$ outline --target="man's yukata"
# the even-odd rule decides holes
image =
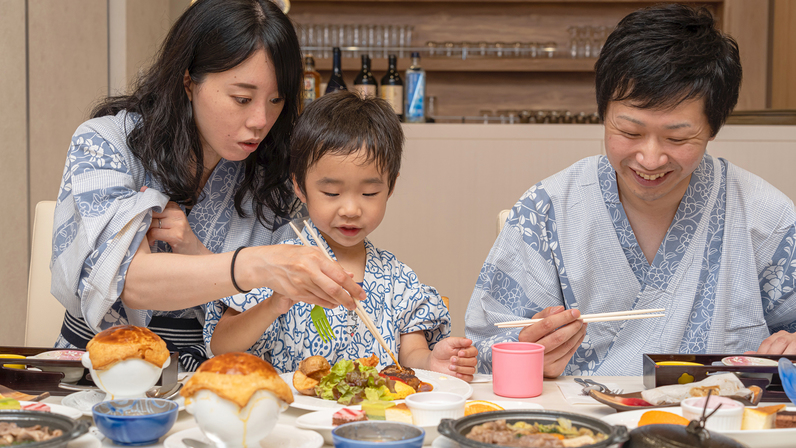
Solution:
[[[364,243],[367,252],[364,279],[362,286],[368,297],[361,304],[391,350],[397,357],[400,350],[400,335],[423,330],[430,348],[450,334],[450,315],[440,296],[434,288],[420,283],[415,273],[407,266],[399,261],[389,252],[377,249],[367,238]],[[323,342],[310,318],[312,305],[300,302],[293,305],[288,312],[278,317],[253,346],[247,351],[268,361],[281,373],[295,371],[302,360],[309,356],[318,355],[325,357],[332,365],[342,359],[353,360],[362,357],[368,357],[375,353],[380,358],[379,369],[394,363],[356,314],[342,306],[332,309],[324,309],[336,338],[329,343]],[[267,288],[259,288],[245,294],[238,294],[207,305],[206,310],[204,337],[208,352],[213,331],[226,308],[231,307],[238,311],[246,311],[261,302],[270,298],[272,291]],[[334,257],[334,253],[325,241],[315,241],[306,228],[301,232],[312,245],[320,246]],[[284,240],[285,244],[302,245],[299,239]]]
[[[194,370],[206,357],[202,335],[204,312],[201,307],[166,312],[128,309],[119,299],[129,264],[149,228],[153,210],[162,211],[169,200],[158,183],[127,147],[127,135],[140,118],[122,111],[116,115],[92,119],[82,124],[75,132],[68,153],[54,218],[51,292],[67,309],[61,334],[54,346],[61,348],[74,347],[83,348],[95,333],[116,325],[128,324],[148,327],[164,339],[171,350],[179,351],[181,366],[187,370]],[[286,220],[277,219],[278,232],[274,233],[257,221],[250,196],[242,205],[248,216],[241,218],[234,208],[234,195],[244,176],[243,164],[222,159],[217,165],[187,219],[198,239],[211,251],[217,253],[231,251],[240,246],[270,245],[285,239],[290,231]],[[155,252],[171,252],[169,244],[158,241],[151,249]]]
[[[796,331],[796,299],[793,293],[795,277],[796,214],[791,200],[762,179],[725,161],[706,154],[694,174],[666,235],[650,266],[643,254],[619,200],[615,172],[605,155],[587,158],[530,188],[514,206],[480,273],[466,316],[466,334],[479,349],[479,372],[491,372],[491,344],[517,339],[521,328],[500,330],[493,323],[530,317],[547,307],[562,305],[585,314],[657,308],[665,308],[666,317],[589,324],[587,336],[566,367],[563,375],[641,375],[642,353],[739,353],[757,349],[763,340],[778,330]]]

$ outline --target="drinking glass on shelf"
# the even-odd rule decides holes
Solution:
[[[435,96],[428,96],[427,98],[428,100],[426,109],[426,113],[427,117],[432,118],[438,114],[437,110],[438,106],[437,97]]]
[[[322,52],[323,58],[330,58],[330,50],[332,46],[332,34],[330,30],[330,26],[328,24],[319,25],[321,29],[322,43],[323,51]]]
[[[449,57],[453,57],[454,47],[454,43],[449,41],[444,43],[445,51],[445,56]]]
[[[468,41],[462,41],[464,42],[457,43],[457,44],[461,50],[462,54],[462,59],[466,59],[469,55],[470,57],[470,52],[472,51],[473,43]]]
[[[601,51],[605,41],[607,34],[607,27],[603,26],[598,26],[595,31],[594,38],[594,47],[593,49],[594,57],[598,57]]]
[[[523,50],[523,44],[520,42],[513,42],[515,43],[511,44],[512,50],[512,56],[518,58],[522,56]]]
[[[552,58],[556,55],[557,49],[557,43],[552,41],[548,41],[543,44],[543,51],[547,58]]]
[[[477,45],[479,50],[478,51],[480,56],[487,56],[488,53],[489,43],[484,41],[480,41]]]
[[[493,110],[482,109],[484,110],[480,110],[478,115],[483,119],[483,123],[488,125],[493,114]]]
[[[366,34],[367,38],[366,40],[368,49],[367,52],[372,59],[373,55],[373,47],[375,47],[377,42],[376,35],[376,31],[375,26],[371,25],[366,25]]]
[[[534,58],[538,57],[538,48],[537,43],[533,42],[527,42],[523,44],[524,52],[525,56],[528,57]]]
[[[414,27],[413,25],[405,25],[403,26],[405,37],[405,47],[412,47],[413,43],[413,39]]]
[[[501,42],[499,41],[494,43],[495,55],[497,57],[503,57],[504,55],[504,50],[505,50],[507,46],[505,42]]]
[[[427,43],[426,41],[426,46],[428,53],[430,57],[436,56],[438,45],[438,43],[433,41],[428,41]]]
[[[572,58],[578,58],[579,49],[578,27],[570,26],[566,29],[569,33],[569,56]]]

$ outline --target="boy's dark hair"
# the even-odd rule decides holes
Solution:
[[[92,110],[92,117],[113,115],[123,110],[141,115],[140,123],[128,134],[127,143],[133,153],[161,184],[172,201],[189,206],[198,203],[203,169],[203,150],[183,81],[186,69],[195,83],[202,83],[207,74],[223,72],[238,66],[259,49],[264,49],[273,63],[279,94],[284,100],[283,110],[255,152],[244,160],[244,178],[235,194],[234,203],[239,216],[245,216],[243,201],[250,193],[253,199],[255,215],[264,225],[268,226],[266,208],[278,216],[287,216],[296,201],[288,180],[290,134],[297,118],[302,86],[303,72],[299,43],[292,22],[270,0],[200,0],[191,5],[173,25],[148,71],[138,79],[131,95],[106,98]]]
[[[364,146],[366,153],[366,163],[375,163],[379,172],[387,174],[389,191],[392,192],[400,170],[404,135],[400,122],[391,106],[384,100],[371,97],[365,98],[347,91],[342,91],[325,95],[309,104],[299,118],[294,129],[291,141],[290,170],[302,192],[306,194],[305,181],[308,170],[326,154],[347,155],[358,152]]]
[[[742,74],[738,46],[733,39],[716,28],[714,18],[707,9],[675,4],[668,4],[641,9],[624,17],[608,37],[595,65],[598,112],[604,120],[608,102],[630,100],[642,108],[661,109],[674,108],[686,100],[703,98],[705,114],[711,129],[711,136],[715,136],[737,103]]]

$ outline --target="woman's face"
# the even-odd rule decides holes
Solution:
[[[260,48],[239,65],[224,72],[207,74],[201,83],[194,83],[186,70],[184,81],[186,92],[192,104],[193,115],[203,147],[205,169],[212,170],[221,158],[233,161],[243,160],[256,150],[280,115],[284,105],[284,99],[279,95],[273,62],[267,52]]]

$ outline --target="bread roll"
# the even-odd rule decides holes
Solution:
[[[320,382],[322,378],[330,373],[331,367],[329,363],[324,357],[316,355],[305,359],[300,363],[298,369],[293,376],[293,386],[303,395],[312,396],[316,396],[315,388]]]
[[[169,351],[164,341],[148,328],[126,325],[112,327],[97,334],[90,340],[86,347],[94,370],[107,370],[117,363],[129,359],[141,359],[158,367],[162,368],[169,356]]]
[[[182,390],[181,395],[187,398],[192,396],[200,390],[208,390],[223,398],[236,404],[242,408],[246,406],[250,398],[259,390],[266,390],[272,392],[278,398],[288,404],[293,402],[293,395],[288,385],[279,376],[271,364],[258,357],[245,353],[233,352],[217,356],[204,362],[187,382]]]

